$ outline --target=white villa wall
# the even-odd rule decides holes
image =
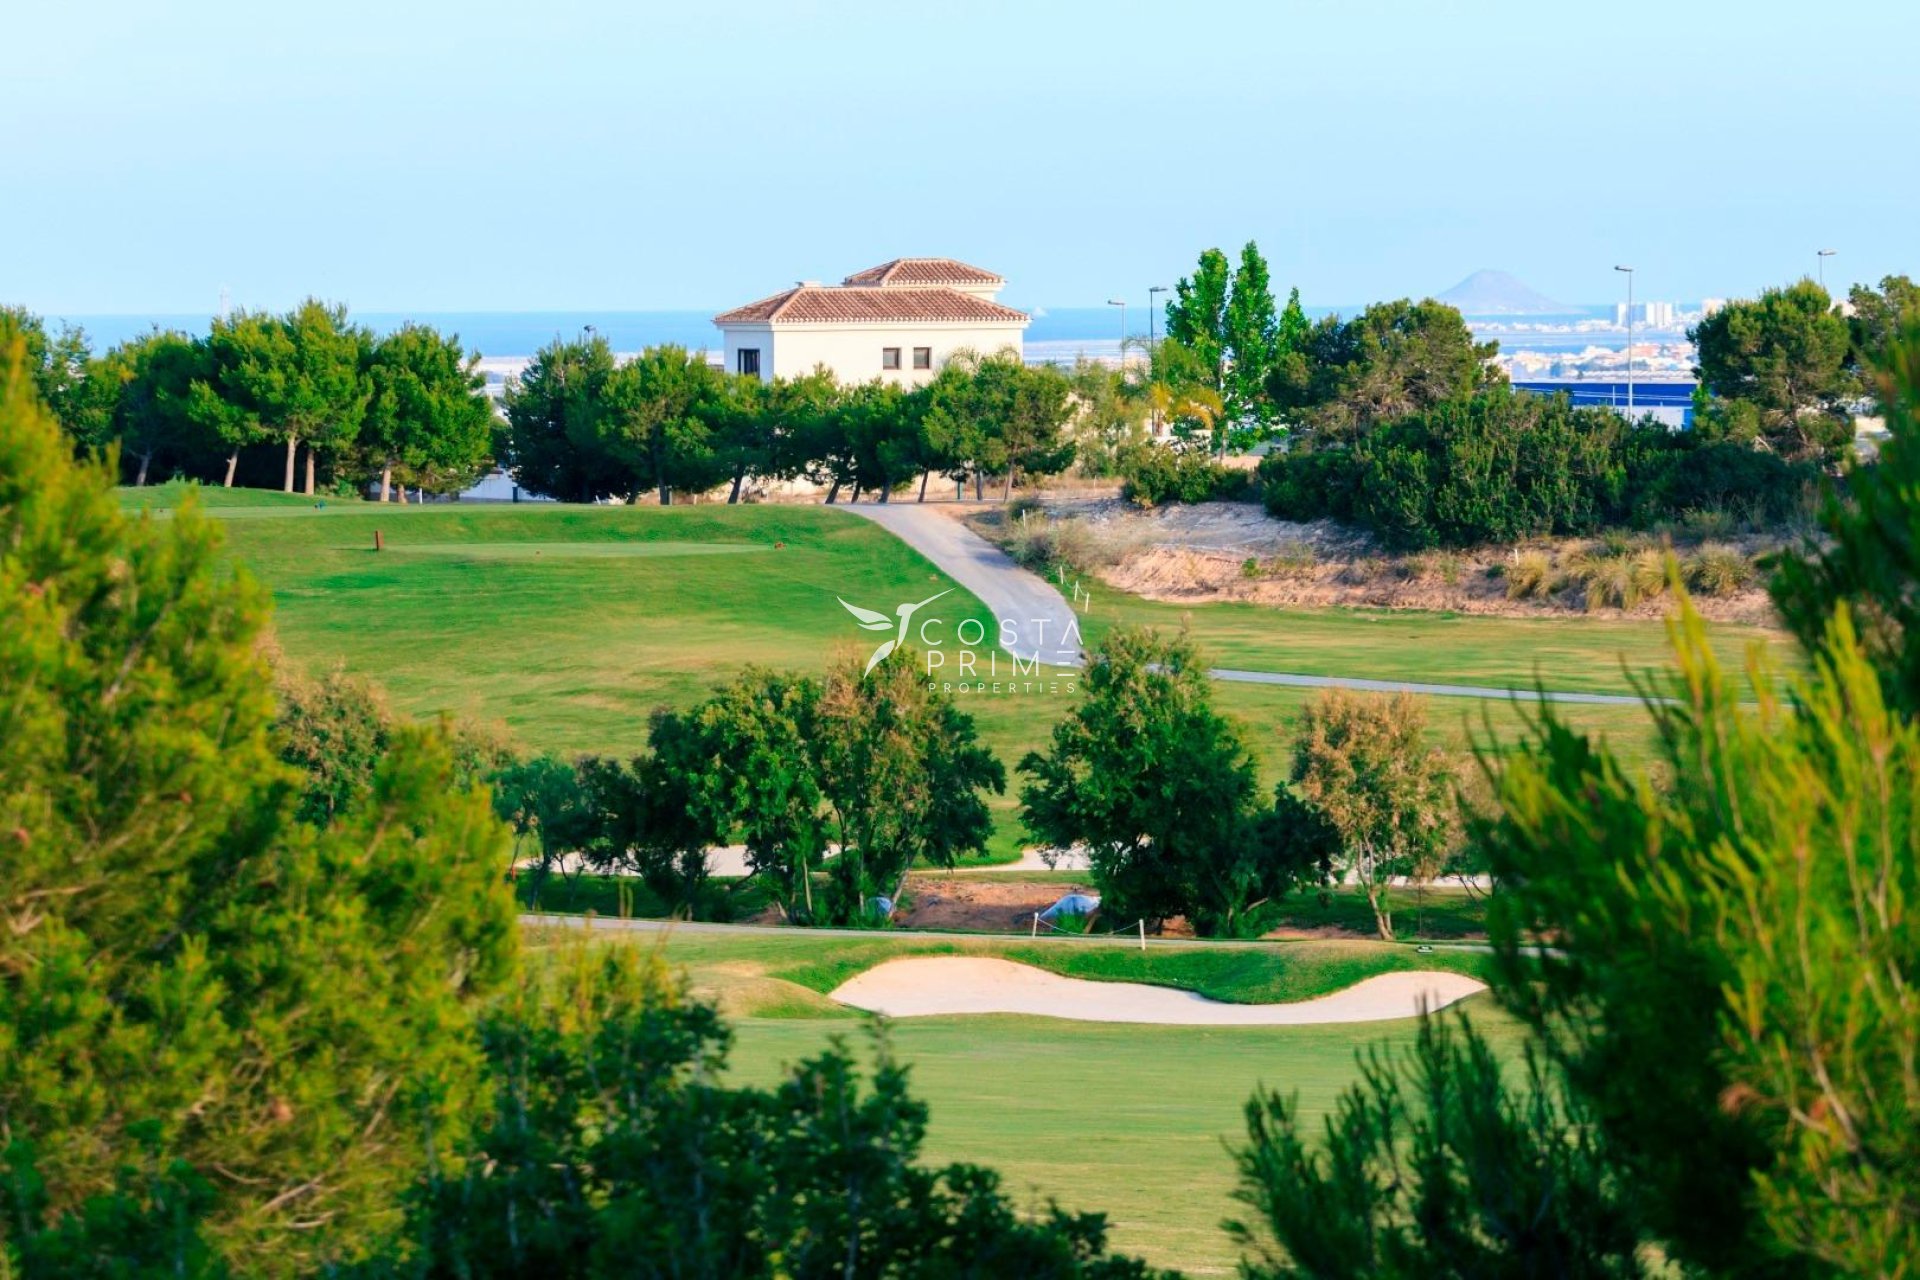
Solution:
[[[841,382],[854,383],[880,378],[910,386],[927,383],[957,350],[970,349],[987,356],[1008,348],[1022,354],[1024,322],[997,323],[831,324],[730,325],[723,328],[726,369],[738,370],[738,349],[757,347],[761,352],[762,379],[799,376],[825,364]],[[914,347],[932,348],[932,368],[923,371],[911,367]],[[892,371],[882,368],[882,350],[891,346],[900,348],[902,368]]]

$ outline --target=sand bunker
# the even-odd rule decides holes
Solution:
[[[895,1017],[962,1014],[1023,1014],[1083,1021],[1194,1025],[1302,1025],[1390,1020],[1414,1017],[1423,1006],[1437,1009],[1486,989],[1483,983],[1461,975],[1439,971],[1398,972],[1372,977],[1334,994],[1305,1001],[1274,1004],[1232,1004],[1211,1000],[1190,992],[1153,985],[1068,978],[1031,966],[992,958],[920,957],[893,960],[860,974],[831,992],[831,998],[846,1005]]]

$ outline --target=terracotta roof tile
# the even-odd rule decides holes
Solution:
[[[948,258],[898,258],[846,277],[843,283],[848,286],[896,287],[966,285],[1004,285],[1004,279],[995,273]]]
[[[1027,313],[948,288],[831,287],[833,286],[800,286],[715,316],[714,323],[959,322],[1028,322]]]

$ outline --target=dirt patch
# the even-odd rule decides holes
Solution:
[[[1601,539],[1544,540],[1522,546],[1400,554],[1385,553],[1366,535],[1328,521],[1292,522],[1277,520],[1252,503],[1208,503],[1143,511],[1113,497],[1046,499],[1042,509],[1026,518],[1072,534],[1056,534],[1049,543],[1114,588],[1166,603],[1246,602],[1278,607],[1360,607],[1436,611],[1508,617],[1550,617],[1594,613],[1615,617],[1663,618],[1673,603],[1662,582],[1628,607],[1590,606],[1577,565],[1598,555],[1660,555],[1660,544],[1650,538],[1627,539],[1612,549]],[[1776,540],[1728,535],[1712,544],[1747,563],[1748,585],[1725,594],[1693,593],[1694,606],[1708,620],[1759,625],[1777,622],[1754,559],[1778,548]],[[1033,532],[1000,512],[970,513],[978,532],[1011,547]],[[1524,592],[1515,590],[1516,577],[1542,558],[1548,586]],[[1698,546],[1677,547],[1683,565]]]
[[[1657,619],[1669,614],[1674,600],[1665,592],[1651,595],[1630,608],[1588,607],[1585,592],[1576,585],[1539,598],[1510,598],[1506,578],[1512,552],[1361,559],[1279,558],[1249,566],[1248,557],[1227,553],[1153,547],[1099,572],[1100,579],[1121,590],[1163,603],[1237,601],[1280,607],[1359,607],[1436,611],[1507,617],[1561,617],[1586,614]],[[1696,594],[1691,598],[1698,613],[1711,621],[1767,626],[1777,622],[1769,595],[1756,586],[1725,597]]]
[[[907,908],[897,918],[897,923],[907,928],[949,931],[1006,932],[1028,927],[1033,916],[1071,892],[1094,893],[1091,882],[1068,884],[1049,882],[982,882],[968,877],[935,873],[909,876],[906,888]]]

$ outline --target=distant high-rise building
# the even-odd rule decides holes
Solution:
[[[1701,307],[1702,317],[1710,317],[1727,305],[1726,298],[1709,297],[1702,300]]]
[[[1655,328],[1671,327],[1675,323],[1676,309],[1671,302],[1651,301],[1632,305],[1630,318],[1634,324]],[[1630,314],[1628,304],[1624,303],[1615,303],[1615,325],[1624,328],[1628,324]]]

